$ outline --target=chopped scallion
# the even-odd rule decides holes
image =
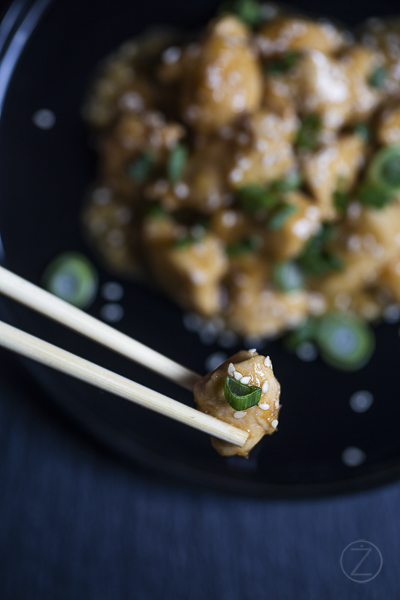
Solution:
[[[375,89],[381,89],[383,86],[387,77],[387,69],[384,65],[380,65],[374,69],[368,78],[368,82],[369,86]]]
[[[153,154],[149,151],[144,151],[141,155],[128,165],[128,174],[135,182],[139,183],[143,183],[147,180],[154,165],[154,158]]]
[[[259,237],[253,235],[247,237],[240,241],[234,242],[227,245],[226,253],[230,257],[240,256],[240,255],[257,251],[260,247],[261,243]]]
[[[254,27],[261,24],[265,19],[261,5],[258,0],[228,0],[223,2],[219,10],[220,13],[227,12],[233,13],[235,15],[243,22],[250,27]]]
[[[275,194],[262,185],[254,184],[249,184],[238,189],[237,196],[241,208],[245,211],[251,213],[261,209],[269,209],[273,207],[278,203],[279,199],[276,194]]]
[[[241,383],[232,377],[228,376],[225,381],[224,388],[224,396],[228,403],[237,411],[243,411],[256,405],[260,400],[262,391],[260,387],[255,386],[251,386]]]
[[[358,193],[358,199],[366,206],[378,209],[382,209],[395,198],[386,191],[373,186],[372,184],[365,183],[360,186]]]
[[[319,143],[319,138],[322,127],[322,122],[320,116],[314,113],[310,113],[304,117],[302,121],[296,137],[295,144],[298,149],[306,150],[310,151],[315,149]]]
[[[275,264],[273,268],[272,275],[273,281],[279,290],[285,292],[290,292],[299,290],[304,287],[304,276],[299,266],[293,261],[282,261],[282,262]]]
[[[271,230],[277,230],[281,229],[289,217],[297,211],[297,207],[294,205],[287,202],[281,202],[271,214],[267,219],[266,223],[266,227]]]
[[[98,275],[96,269],[87,257],[80,253],[76,252],[67,252],[58,256],[49,264],[44,273],[43,278],[43,287],[49,292],[71,304],[83,309],[91,305],[97,293],[98,287]]]
[[[300,173],[294,172],[281,179],[275,180],[271,185],[271,190],[278,192],[288,192],[296,190],[301,186],[303,179]]]
[[[336,228],[330,224],[324,224],[319,232],[312,237],[307,243],[303,251],[296,260],[306,277],[318,277],[333,271],[343,269],[343,260],[330,249],[330,242],[336,237]]]
[[[367,363],[374,350],[375,344],[375,340],[373,332],[365,322],[355,316],[341,313],[329,313],[319,320],[315,336],[317,342],[323,359],[334,367],[345,370],[355,370],[359,369]]]
[[[367,178],[369,182],[378,188],[391,192],[396,193],[400,192],[400,145],[394,145],[385,147],[378,151],[374,156],[368,168]]]
[[[371,128],[368,124],[364,123],[360,123],[356,124],[353,129],[354,133],[363,139],[368,142],[371,141],[372,137],[372,132]]]
[[[315,337],[317,325],[317,319],[310,318],[299,325],[296,329],[292,331],[285,337],[284,342],[286,347],[291,351],[295,351],[297,347],[301,344],[305,342],[313,342]]]
[[[300,57],[300,53],[295,51],[289,51],[283,55],[279,58],[273,61],[266,64],[264,68],[264,72],[269,75],[279,75],[288,73],[293,67],[295,67]]]
[[[336,190],[333,195],[333,201],[336,208],[339,214],[342,215],[345,213],[348,204],[349,198],[348,194],[345,192],[340,190]]]
[[[145,217],[151,220],[157,220],[163,218],[168,214],[164,207],[158,202],[150,202],[149,205],[145,207]]]
[[[182,144],[178,144],[174,146],[170,152],[168,159],[167,168],[168,179],[170,183],[174,184],[180,181],[186,166],[187,160],[188,150],[186,146]]]

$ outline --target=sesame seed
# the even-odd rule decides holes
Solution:
[[[232,376],[234,375],[235,371],[234,365],[231,362],[228,367],[228,374]]]
[[[267,356],[264,361],[264,366],[268,367],[272,367],[272,363],[270,358],[271,357]]]
[[[247,385],[250,381],[251,377],[249,376],[245,376],[240,379],[240,382]]]
[[[123,287],[119,283],[115,282],[107,282],[102,286],[101,291],[102,296],[107,300],[113,302],[119,301],[123,297],[124,293]]]
[[[267,380],[263,383],[262,388],[262,393],[267,393],[269,389],[269,383]]]
[[[243,418],[246,414],[246,412],[242,412],[244,411],[240,412],[235,412],[234,414],[234,418],[239,419]]]
[[[275,401],[275,408],[278,409],[279,409],[280,405],[279,403],[279,399]]]
[[[256,348],[252,348],[247,351],[250,352],[252,354],[253,354],[257,352]]]
[[[237,381],[238,380],[242,379],[243,375],[240,372],[236,371],[234,373],[234,377]]]
[[[271,424],[272,426],[272,427],[276,428],[278,424],[278,420],[274,419],[276,420],[273,420]]]
[[[262,403],[258,404],[259,408],[263,410],[268,410],[270,407],[270,405],[266,403]]]

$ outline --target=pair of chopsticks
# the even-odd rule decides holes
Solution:
[[[192,408],[51,344],[0,321],[0,345],[10,350],[140,405],[216,437],[242,447],[248,436],[246,432]],[[200,379],[199,375],[120,332],[0,266],[0,292],[17,301],[72,329],[171,380],[191,391],[195,383]]]

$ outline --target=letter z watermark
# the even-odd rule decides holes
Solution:
[[[343,551],[340,558],[340,565],[343,572],[349,579],[358,583],[365,583],[375,578],[381,570],[383,563],[382,555],[379,549],[371,542],[364,540],[358,540],[349,544]]]

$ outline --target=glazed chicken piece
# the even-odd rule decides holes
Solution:
[[[397,201],[380,210],[360,208],[358,216],[354,217],[346,222],[341,229],[341,234],[335,243],[335,249],[343,261],[345,266],[342,270],[314,280],[310,282],[312,287],[325,295],[328,300],[333,301],[337,295],[345,293],[351,295],[376,283],[382,270],[392,259],[398,256],[400,235],[400,200]]]
[[[391,16],[382,19],[378,18],[368,19],[363,27],[361,38],[363,44],[371,48],[374,52],[379,53],[384,56],[386,67],[385,77],[383,83],[384,91],[390,95],[398,95],[400,91],[400,80],[399,76],[400,70],[400,21],[399,17]]]
[[[165,162],[170,151],[186,133],[182,124],[167,122],[161,113],[153,111],[148,111],[140,114],[122,114],[112,130],[108,133],[103,135],[100,141],[100,150],[101,154],[100,171],[105,179],[117,193],[132,197],[145,182],[151,170],[161,163]],[[139,166],[142,161],[146,163],[143,167]]]
[[[212,316],[220,310],[221,299],[219,285],[221,280],[227,269],[228,262],[224,252],[222,243],[214,234],[208,233],[199,239],[191,238],[191,231],[182,230],[182,226],[177,225],[168,217],[164,219],[145,221],[142,231],[144,247],[148,264],[156,279],[168,294],[188,310],[194,310],[205,316]]]
[[[337,52],[345,43],[345,38],[333,24],[326,22],[319,22],[295,16],[276,18],[262,27],[257,38],[257,44],[263,56],[268,57],[279,55],[291,51],[302,51],[312,49],[328,54]]]
[[[376,135],[378,142],[384,145],[400,144],[400,98],[396,98],[396,100],[391,102],[388,106],[385,106],[383,111],[379,116],[376,126]]]
[[[354,185],[361,169],[364,165],[366,153],[366,142],[358,135],[343,135],[328,146],[323,147],[313,154],[307,154],[303,159],[302,164],[305,182],[316,200],[323,219],[328,220],[335,219],[338,215],[333,196],[336,191],[346,192]]]
[[[239,20],[232,16],[224,16],[213,22],[199,48],[197,60],[191,66],[191,71],[184,74],[182,97],[182,108],[184,119],[198,131],[209,132],[222,127],[230,123],[244,112],[253,112],[259,105],[261,100],[262,88],[261,70],[255,54],[250,43],[250,32]]]
[[[298,191],[286,194],[285,201],[293,211],[286,219],[282,225],[276,230],[269,230],[264,233],[264,247],[273,260],[284,260],[294,257],[300,253],[305,244],[316,232],[321,224],[322,218],[322,214],[321,210],[317,204],[312,202],[312,199],[304,193]]]
[[[280,385],[274,375],[271,361],[269,357],[261,356],[255,351],[241,351],[225,361],[216,369],[208,374],[195,384],[194,391],[194,398],[198,409],[203,412],[228,423],[249,433],[248,439],[242,448],[216,438],[211,438],[212,446],[223,456],[241,455],[247,458],[251,449],[261,440],[264,435],[275,433],[278,424],[280,389]],[[259,403],[241,412],[236,410],[227,402],[224,393],[224,385],[228,376],[248,385],[261,388],[261,397]]]
[[[300,58],[292,75],[287,79],[300,114],[315,113],[321,117],[323,126],[328,130],[335,131],[347,124],[368,118],[384,98],[384,92],[371,84],[371,79],[376,69],[382,66],[382,58],[365,46],[354,46],[340,57],[330,57],[317,50],[310,50]]]
[[[247,184],[259,183],[264,184],[285,176],[296,164],[292,145],[298,126],[298,120],[294,113],[286,113],[283,118],[269,110],[261,110],[251,115],[245,117],[239,127],[235,139],[232,161],[228,176],[228,181],[234,189]]]

